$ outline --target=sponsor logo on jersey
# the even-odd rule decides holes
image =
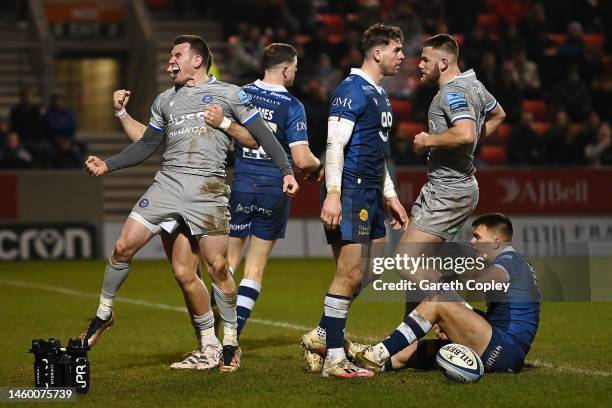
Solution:
[[[261,214],[265,216],[269,216],[272,215],[272,209],[257,206],[257,205],[253,204],[249,206],[243,206],[239,203],[236,208],[236,213],[253,214],[258,213],[256,214]]]
[[[468,110],[468,104],[464,92],[448,92],[447,95],[447,101],[451,111],[451,113],[455,113],[461,111]]]
[[[364,91],[374,91],[374,87],[370,85],[362,85],[363,92]]]
[[[361,209],[359,214],[359,218],[362,222],[366,222],[368,220],[369,216],[368,211],[365,209]]]
[[[367,225],[359,225],[358,230],[358,236],[369,236],[370,234],[370,227]]]
[[[251,223],[249,222],[250,223],[238,224],[231,224],[230,222],[230,230],[233,231],[243,231],[250,227]]]
[[[301,131],[305,131],[307,130],[307,126],[305,122],[303,121],[298,121],[296,127],[298,132]]]
[[[276,97],[287,101],[291,101],[291,98],[286,95],[281,94],[276,92],[271,91],[270,94],[270,96]]]
[[[236,97],[237,95],[240,101],[240,102],[247,106],[251,104],[251,99],[248,94],[243,91],[242,89],[237,92],[236,93]]]
[[[209,104],[213,102],[213,97],[211,95],[207,95],[203,97],[202,100],[204,103],[205,104]]]
[[[336,97],[332,100],[332,106],[341,106],[346,108],[347,107],[352,110],[352,99],[345,97],[346,98]]]
[[[148,199],[142,198],[144,199],[141,199],[138,205],[142,208],[146,208],[148,207],[150,203]]]

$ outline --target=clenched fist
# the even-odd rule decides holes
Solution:
[[[96,177],[101,176],[108,172],[107,166],[105,162],[99,158],[95,156],[89,156],[85,163],[87,172],[92,176]]]
[[[216,129],[218,129],[222,122],[225,117],[225,114],[221,106],[214,104],[208,104],[206,107],[207,110],[204,113],[204,117],[206,124]]]
[[[131,92],[128,90],[116,90],[113,94],[113,107],[116,113],[120,111],[126,107],[130,97]]]

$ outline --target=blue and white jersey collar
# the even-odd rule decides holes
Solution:
[[[470,69],[454,77],[440,85],[440,87],[441,87],[455,80],[460,78],[464,78],[476,75],[473,69]]]
[[[358,68],[351,68],[350,74],[353,75],[357,75],[361,77],[369,83],[377,90],[379,94],[382,94],[383,89],[382,86],[377,85],[368,74],[367,74],[362,70]]]
[[[254,82],[254,85],[262,89],[275,92],[283,92],[288,93],[288,91],[284,86],[280,85],[270,84],[263,81],[259,79]]]

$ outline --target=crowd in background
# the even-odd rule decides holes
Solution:
[[[50,99],[48,106],[43,106],[35,102],[35,93],[33,88],[23,88],[19,103],[12,108],[8,120],[0,118],[0,169],[53,168],[57,169],[82,167],[86,148],[85,144],[76,138],[77,124],[74,114],[66,107],[62,95],[54,94]]]
[[[426,129],[427,108],[437,89],[420,85],[418,65],[421,41],[426,36],[441,32],[453,33],[460,43],[461,70],[473,68],[477,76],[502,105],[507,114],[506,123],[497,135],[482,141],[477,152],[480,163],[538,166],[612,164],[612,146],[610,140],[610,120],[612,116],[612,45],[609,31],[612,27],[612,2],[593,0],[430,0],[426,1],[410,0],[291,0],[227,0],[221,3],[205,2],[206,7],[190,8],[189,1],[174,2],[176,13],[197,13],[222,21],[229,47],[226,71],[245,82],[261,76],[259,61],[263,48],[269,42],[289,42],[299,50],[299,69],[293,93],[305,104],[309,122],[310,143],[316,153],[324,150],[327,107],[330,93],[352,67],[358,67],[361,62],[360,40],[362,31],[371,24],[380,21],[398,25],[405,35],[405,52],[407,56],[398,75],[384,79],[385,88],[392,98],[394,109],[409,100],[409,111],[395,116],[392,153],[398,165],[420,165],[425,163],[425,156],[415,156],[411,150],[411,139],[415,131]]]
[[[422,130],[426,130],[427,110],[437,88],[420,84],[418,66],[421,40],[429,35],[442,32],[453,33],[460,44],[460,66],[462,70],[473,68],[478,77],[504,108],[508,117],[497,134],[480,141],[476,156],[481,164],[557,166],[612,164],[612,146],[610,128],[612,111],[612,1],[594,0],[382,0],[226,0],[222,2],[193,0],[146,0],[155,18],[221,21],[227,43],[226,52],[216,56],[222,63],[221,78],[244,84],[262,76],[259,62],[265,45],[271,42],[288,42],[299,50],[299,69],[292,92],[304,103],[308,118],[310,146],[316,154],[323,152],[326,140],[327,112],[330,94],[350,69],[361,64],[360,40],[362,31],[373,23],[381,21],[398,25],[404,33],[406,58],[397,76],[385,78],[384,86],[391,97],[395,113],[392,137],[392,159],[399,165],[423,165],[426,157],[412,153],[412,136]],[[64,105],[61,95],[55,95],[46,107],[33,104],[31,90],[25,90],[20,103],[12,109],[9,122],[0,119],[0,167],[25,168],[31,167],[58,168],[81,166],[86,147],[76,138],[76,119]]]

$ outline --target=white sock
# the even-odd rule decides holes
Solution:
[[[327,353],[326,358],[329,362],[334,363],[336,363],[345,358],[346,358],[346,356],[343,348],[332,348],[327,350]]]
[[[114,299],[110,299],[105,297],[101,295],[100,298],[100,303],[96,313],[96,316],[103,320],[109,320],[111,316],[114,302]]]

